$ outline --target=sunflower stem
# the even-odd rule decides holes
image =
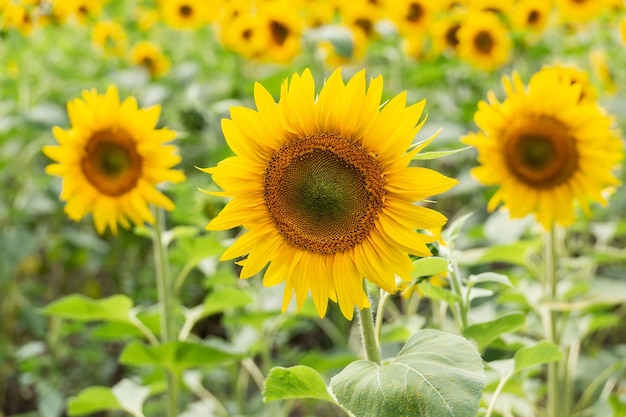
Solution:
[[[372,362],[380,365],[380,349],[377,340],[376,333],[373,322],[372,312],[370,308],[367,307],[362,309],[357,309],[358,313],[363,345],[365,350],[367,359]],[[364,286],[366,294],[368,293],[366,282]]]
[[[544,232],[544,284],[545,298],[548,304],[548,311],[543,315],[544,320],[545,338],[549,341],[559,345],[557,330],[557,317],[556,313],[552,308],[552,304],[556,301],[557,293],[557,262],[555,230],[555,224],[549,231]],[[561,381],[559,369],[560,361],[549,362],[547,377],[548,381],[547,396],[548,417],[560,417],[563,406],[560,389],[564,381]]]
[[[155,225],[153,229],[153,245],[155,265],[155,271],[158,294],[158,304],[160,316],[161,342],[162,344],[175,341],[175,337],[174,330],[175,326],[174,319],[174,307],[173,290],[169,275],[169,264],[167,248],[167,244],[163,238],[163,234],[165,227],[165,221],[162,209],[157,208]],[[178,375],[171,371],[167,371],[166,379],[167,387],[168,417],[176,417],[178,414],[178,394],[179,386]]]
[[[389,293],[381,289],[380,292],[379,302],[377,308],[376,314],[375,329],[375,337],[376,335],[377,346],[381,345],[382,324],[383,322],[384,310],[387,299],[388,301]]]

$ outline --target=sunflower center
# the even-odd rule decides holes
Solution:
[[[539,11],[535,10],[531,10],[528,15],[527,18],[527,23],[531,25],[537,23],[540,19],[541,15]]]
[[[154,60],[152,58],[148,56],[144,56],[141,60],[141,65],[142,65],[151,72],[155,70],[156,64]]]
[[[371,37],[373,33],[374,27],[372,21],[368,19],[364,18],[360,17],[362,18],[357,18],[354,22],[354,24],[360,28],[366,35],[367,37]]]
[[[289,34],[289,29],[283,24],[279,22],[272,20],[270,24],[270,32],[275,43],[280,46],[283,46]]]
[[[447,45],[455,49],[459,42],[458,36],[458,32],[461,26],[457,23],[455,23],[448,27],[445,33],[445,40]]]
[[[412,22],[414,23],[419,21],[423,15],[424,13],[423,7],[422,5],[418,3],[414,2],[410,3],[408,11],[406,17],[405,17],[407,21]]]
[[[193,13],[193,11],[192,7],[186,4],[180,6],[179,11],[180,15],[186,18],[190,17]]]
[[[314,253],[329,254],[345,251],[355,246],[368,236],[383,206],[385,197],[385,183],[381,168],[372,155],[350,139],[331,133],[316,133],[286,145],[277,151],[268,163],[264,180],[264,197],[271,218],[285,240],[295,247]]]
[[[494,43],[492,36],[489,32],[485,31],[479,31],[474,38],[474,44],[477,50],[483,53],[490,53],[493,47]]]
[[[85,154],[81,161],[81,168],[86,178],[99,192],[111,196],[119,196],[134,188],[142,174],[142,160],[131,137],[124,130],[103,130],[92,134],[85,148]]]
[[[571,137],[566,126],[559,121],[549,117],[542,117],[534,120],[522,129],[513,132],[506,141],[505,150],[505,159],[514,176],[522,182],[534,188],[549,188],[557,186],[569,180],[578,167],[578,155],[575,144],[575,139]]]

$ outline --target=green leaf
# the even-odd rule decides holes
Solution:
[[[618,417],[626,415],[626,399],[624,398],[620,399],[617,394],[611,393],[608,398],[609,405],[610,405],[613,411],[613,417]]]
[[[538,241],[534,241],[521,241],[505,245],[496,245],[489,247],[480,259],[480,262],[486,263],[493,262],[504,262],[516,265],[520,265],[522,266],[526,265],[527,259],[527,255],[530,250],[538,245]]]
[[[460,149],[441,151],[436,151],[424,152],[416,154],[413,158],[413,160],[430,160],[437,159],[458,153],[472,148],[472,146],[466,146],[468,147],[458,148]]]
[[[474,340],[477,342],[479,351],[483,351],[490,343],[502,334],[512,332],[524,326],[525,322],[525,315],[521,313],[514,313],[503,316],[491,321],[476,324],[466,327],[463,331],[464,336]]]
[[[190,368],[199,367],[210,367],[231,360],[239,358],[240,354],[231,352],[222,347],[203,345],[195,343],[178,341],[156,346],[148,346],[138,342],[131,342],[122,352],[119,359],[120,363],[127,365],[142,366],[155,366],[165,368],[177,373]]]
[[[409,416],[432,417],[476,417],[485,380],[482,360],[474,346],[464,338],[433,329],[425,329],[414,334],[395,358],[381,365],[368,361],[357,361],[351,364],[331,380],[331,386],[338,402],[357,417],[394,417]]]
[[[143,410],[143,404],[150,395],[150,388],[137,384],[129,379],[123,379],[115,385],[111,390],[111,391],[119,402],[120,406],[126,411],[132,415],[138,417],[144,417]]]
[[[124,295],[115,295],[107,298],[96,300],[78,294],[74,294],[61,298],[43,308],[43,314],[69,319],[86,322],[91,321],[106,321],[130,323],[129,314],[133,306],[132,300],[128,297]]]
[[[431,276],[448,270],[448,262],[445,258],[433,256],[429,257],[421,258],[414,261],[413,262],[415,269],[413,276],[418,277],[422,277]]]
[[[424,281],[417,284],[425,296],[429,298],[437,300],[444,301],[450,305],[454,305],[456,303],[460,301],[460,297],[447,289],[431,285],[430,283]]]
[[[474,285],[477,284],[489,282],[501,284],[506,286],[511,287],[512,285],[508,277],[504,275],[492,272],[486,272],[481,274],[473,275],[469,275],[468,282]]]
[[[327,390],[325,382],[321,375],[316,371],[308,366],[298,365],[290,368],[278,367],[272,368],[265,381],[263,396],[265,402],[285,399],[302,398],[313,398],[331,402],[335,402]]]
[[[521,348],[514,354],[515,366],[515,372],[538,365],[540,365],[556,361],[561,360],[563,355],[558,346],[551,342],[547,341],[541,341],[535,345]]]
[[[461,230],[467,221],[473,214],[471,211],[458,218],[454,219],[451,223],[442,233],[442,237],[444,241],[450,244],[459,236]]]
[[[241,289],[230,287],[226,287],[211,292],[205,299],[202,306],[202,317],[208,316],[233,308],[244,307],[252,303],[252,298]]]
[[[76,396],[68,399],[68,414],[71,416],[78,416],[95,413],[100,411],[119,410],[121,409],[120,403],[112,392],[110,388],[101,386],[95,386],[84,389]]]

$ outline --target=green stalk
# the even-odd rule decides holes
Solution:
[[[380,357],[380,351],[373,322],[372,313],[370,308],[365,308],[361,309],[357,309],[358,313],[363,345],[365,350],[367,359],[370,361],[380,365],[381,362]],[[367,295],[367,284],[365,282],[364,287]]]
[[[469,299],[468,301],[469,293],[467,291],[465,297],[463,293],[463,285],[461,281],[461,276],[456,259],[452,259],[453,267],[450,273],[450,282],[451,288],[454,294],[458,295],[460,301],[452,308],[458,326],[461,333],[468,325],[468,313]]]
[[[557,259],[555,247],[555,224],[550,231],[544,233],[544,290],[549,306],[551,306],[556,300],[557,294]],[[547,393],[548,417],[559,417],[564,408],[563,400],[560,389],[562,384],[559,371],[560,361],[556,361],[548,363],[548,381]],[[549,310],[544,316],[545,339],[559,345],[557,333],[557,313],[550,307]]]
[[[381,289],[380,294],[379,301],[377,309],[375,325],[375,334],[378,347],[381,343],[382,323],[383,323],[384,310],[387,299],[388,301],[389,293]]]
[[[167,246],[163,239],[163,234],[165,227],[165,221],[162,209],[157,208],[155,225],[153,229],[153,244],[156,280],[158,293],[158,304],[160,316],[161,344],[176,341],[175,330],[175,326],[173,290],[169,275],[169,264]],[[178,417],[178,398],[179,386],[178,375],[171,371],[168,371],[166,377],[168,405],[168,417]]]

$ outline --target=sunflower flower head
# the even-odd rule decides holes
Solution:
[[[606,204],[604,190],[620,183],[611,172],[622,158],[622,142],[612,128],[613,120],[603,112],[595,100],[580,100],[584,85],[564,76],[563,72],[547,68],[533,75],[527,87],[515,72],[511,79],[503,78],[507,98],[502,102],[498,101],[494,93],[490,91],[487,102],[480,102],[474,119],[481,132],[467,134],[462,141],[477,148],[479,166],[473,169],[472,174],[483,184],[500,186],[489,202],[488,209],[493,210],[502,202],[512,218],[520,218],[532,213],[546,230],[550,230],[555,222],[565,227],[574,221],[574,203],[578,202],[586,214],[590,214],[589,201]]]
[[[319,316],[325,316],[329,300],[337,302],[344,316],[350,320],[355,308],[370,306],[362,285],[364,277],[389,293],[397,292],[396,276],[409,281],[413,266],[408,254],[430,256],[428,244],[435,237],[416,231],[440,227],[447,221],[444,215],[416,203],[429,196],[443,192],[458,182],[428,168],[408,166],[415,154],[425,147],[434,137],[410,147],[424,121],[420,120],[425,101],[406,106],[406,91],[380,107],[383,84],[382,77],[373,78],[366,89],[365,71],[360,71],[345,84],[339,68],[328,78],[317,97],[312,73],[308,69],[284,81],[278,103],[259,83],[255,87],[256,110],[239,107],[231,107],[231,119],[223,120],[222,127],[226,141],[235,154],[212,168],[204,169],[224,191],[213,194],[231,197],[224,209],[206,227],[210,230],[224,230],[242,226],[247,230],[222,256],[222,261],[248,255],[242,262],[241,278],[249,278],[268,266],[264,274],[264,285],[271,286],[285,282],[283,310],[287,308],[294,293],[299,309],[310,291]]]
[[[43,153],[56,162],[45,167],[48,174],[61,177],[63,181],[60,199],[67,202],[65,212],[73,220],[78,221],[91,212],[98,233],[103,234],[108,227],[115,234],[119,224],[128,229],[131,222],[137,225],[154,222],[154,217],[147,204],[152,204],[170,211],[174,208],[173,202],[155,188],[157,184],[166,181],[177,183],[184,180],[184,173],[170,168],[181,162],[174,145],[164,145],[175,138],[175,132],[165,128],[156,129],[160,111],[159,105],[141,110],[132,96],[120,102],[117,88],[112,86],[103,94],[98,94],[95,90],[83,91],[82,97],[70,101],[67,106],[68,114],[72,126],[68,131],[56,126],[53,131],[59,146],[44,146]]]

